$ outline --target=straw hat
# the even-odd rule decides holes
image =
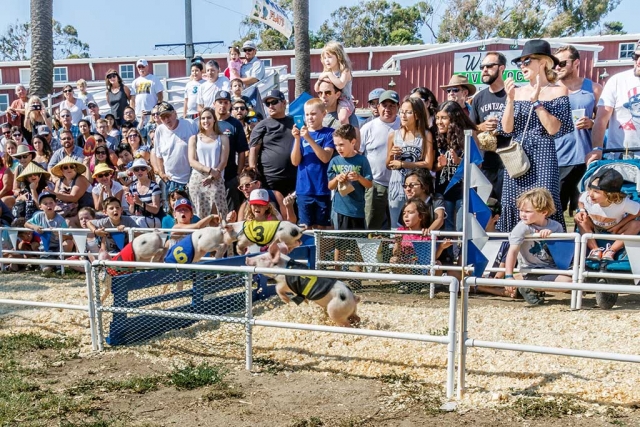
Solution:
[[[45,175],[45,179],[49,179],[50,175],[48,172],[39,166],[34,162],[30,162],[24,170],[20,174],[16,179],[20,182],[24,182],[29,175],[40,174]]]
[[[99,163],[99,164],[95,166],[94,173],[93,171],[92,177],[96,179],[97,175],[102,174],[106,172],[108,172],[112,174],[114,171],[113,169],[109,167],[106,163]]]
[[[78,174],[83,174],[86,170],[86,166],[76,160],[70,156],[66,156],[57,164],[50,171],[56,176],[63,177],[62,166],[67,165],[74,165]]]
[[[11,157],[15,158],[19,156],[21,156],[28,153],[32,154],[34,158],[36,153],[35,150],[30,146],[25,144],[21,144],[17,146],[17,150],[15,154],[11,155]]]
[[[454,74],[450,79],[449,83],[446,85],[442,85],[441,88],[446,90],[447,88],[452,87],[461,86],[467,88],[469,95],[473,95],[476,91],[476,87],[468,81],[467,76]]]

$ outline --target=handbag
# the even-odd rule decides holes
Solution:
[[[513,139],[510,145],[504,148],[497,149],[496,152],[500,157],[509,176],[513,179],[520,177],[527,173],[530,168],[530,162],[528,157],[522,146],[521,142],[515,139]],[[524,140],[533,110],[533,105],[530,110],[524,130],[520,140]]]

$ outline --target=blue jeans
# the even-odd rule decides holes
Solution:
[[[445,231],[462,231],[462,209],[463,199],[458,199],[460,200],[452,201],[444,200],[445,212],[446,212],[445,227]]]
[[[394,229],[404,225],[400,217],[402,212],[402,208],[403,208],[406,201],[406,197],[397,197],[392,200],[389,200],[389,205],[390,225],[392,229]]]

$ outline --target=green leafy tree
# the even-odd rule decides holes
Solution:
[[[610,22],[605,22],[603,25],[603,29],[600,34],[607,35],[618,35],[627,34],[627,33],[623,28],[623,23],[619,21],[608,21]]]
[[[30,59],[32,50],[32,18],[31,22],[21,23],[16,23],[9,26],[4,34],[0,38],[0,58],[4,61],[25,61]],[[51,28],[53,40],[53,55],[54,59],[86,58],[90,57],[89,49],[89,45],[81,41],[75,27],[68,25],[64,25],[52,19],[52,23],[47,28]],[[41,27],[34,27],[34,31],[40,34],[42,29]]]

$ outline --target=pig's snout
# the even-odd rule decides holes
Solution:
[[[296,237],[300,235],[300,230],[296,228],[295,228],[290,231],[291,238],[292,237]]]

